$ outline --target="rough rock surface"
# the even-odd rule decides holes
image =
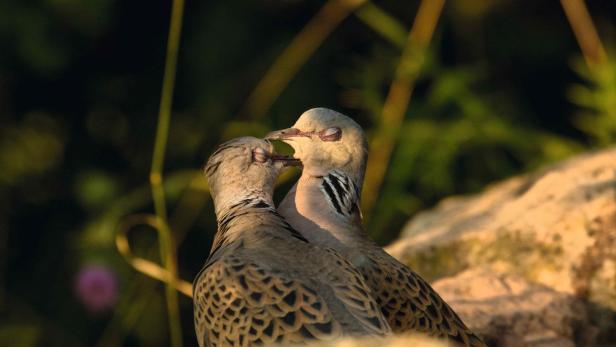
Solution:
[[[456,276],[440,280],[434,283],[434,287],[472,329],[483,336],[488,345],[508,347],[520,346],[537,347],[573,347],[577,345],[591,346],[594,338],[595,330],[589,324],[585,305],[579,300],[568,294],[558,292],[544,286],[530,283],[518,275],[497,274],[485,268],[465,271]]]
[[[418,335],[399,335],[395,336],[389,336],[384,338],[376,337],[371,338],[367,337],[346,338],[330,341],[310,343],[302,346],[307,347],[453,347],[453,346],[444,341],[433,339]]]
[[[404,230],[400,239],[387,248],[389,252],[430,280],[452,276],[470,268],[474,270],[440,282],[438,286],[467,313],[474,326],[485,328],[488,333],[505,323],[514,334],[523,335],[523,341],[538,339],[532,346],[587,345],[594,333],[589,324],[598,327],[597,344],[607,346],[616,344],[616,193],[616,146],[599,152],[585,154],[525,176],[517,177],[492,186],[476,196],[448,198],[434,209],[420,214],[411,220]],[[544,338],[529,331],[542,330],[541,323],[545,333],[564,339],[561,344],[541,344]],[[545,320],[526,332],[515,330],[518,320]],[[463,302],[476,299],[476,288],[487,287],[488,296],[478,301],[475,316],[473,306]],[[501,291],[506,298],[499,305],[499,296],[489,297]],[[548,311],[542,311],[544,301]],[[589,323],[584,317],[588,310]],[[524,346],[524,344],[508,344],[512,346]]]

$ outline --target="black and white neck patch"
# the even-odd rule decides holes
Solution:
[[[357,211],[359,211],[359,198],[360,194],[358,185],[349,177],[338,171],[330,171],[328,174],[322,177],[321,191],[323,192],[328,202],[335,210],[339,214],[346,217],[350,217]]]

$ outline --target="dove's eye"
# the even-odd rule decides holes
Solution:
[[[336,141],[340,139],[341,137],[341,129],[337,127],[332,127],[324,130],[319,133],[319,136],[322,141]]]
[[[269,159],[269,157],[267,153],[263,148],[258,147],[253,150],[253,160],[257,162],[264,163]]]

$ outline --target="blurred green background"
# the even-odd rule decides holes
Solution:
[[[292,0],[190,1],[186,3],[165,169],[169,224],[178,244],[179,277],[191,281],[205,261],[216,226],[212,206],[199,170],[218,142],[241,135],[263,135],[270,130],[290,126],[302,112],[316,105],[335,109],[355,118],[375,141],[384,134],[393,140],[393,153],[365,224],[381,245],[392,241],[407,219],[449,195],[476,192],[490,183],[581,152],[609,145],[616,139],[616,73],[609,57],[589,69],[559,1],[461,0],[446,2],[427,50],[414,50],[411,73],[398,66],[420,1],[357,2],[357,9],[335,10],[313,29],[331,27],[331,34],[297,36],[319,12],[325,2]],[[153,211],[148,178],[152,156],[171,7],[171,1],[68,0],[2,0],[0,10],[0,346],[169,346],[169,336],[163,285],[135,271],[119,254],[115,242],[116,231],[128,215]],[[412,82],[413,94],[400,126],[392,128],[382,120],[382,110],[392,81],[403,75]],[[591,0],[586,4],[609,56],[616,40],[616,4],[611,0]],[[158,262],[156,232],[139,225],[129,235],[133,252]],[[184,346],[195,346],[191,299],[179,297]],[[292,40],[298,47],[299,55],[280,56]],[[293,181],[284,182],[278,192],[282,195]],[[273,86],[262,79],[269,72]],[[316,41],[315,52],[305,48]]]

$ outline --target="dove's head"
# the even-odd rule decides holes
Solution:
[[[322,176],[333,170],[340,171],[354,179],[358,186],[362,184],[367,154],[367,142],[362,128],[350,118],[338,112],[325,108],[315,108],[304,112],[291,128],[275,131],[267,135],[267,139],[280,140],[290,145],[295,150],[294,157],[300,160],[304,168],[304,171],[313,176]]]
[[[234,203],[247,198],[260,198],[271,204],[275,182],[282,168],[293,162],[292,158],[277,155],[273,154],[273,147],[270,142],[252,137],[242,137],[231,140],[220,145],[210,157],[204,168],[204,172],[207,178],[210,191],[216,207],[216,212]]]

